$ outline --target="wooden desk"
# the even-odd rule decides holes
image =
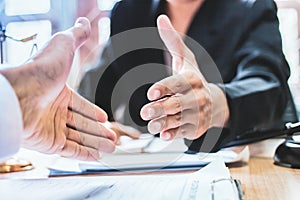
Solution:
[[[272,200],[296,200],[300,199],[300,169],[291,169],[278,166],[273,164],[273,159],[269,158],[251,158],[248,164],[242,167],[229,168],[233,178],[241,179],[244,190],[246,199],[249,200]]]

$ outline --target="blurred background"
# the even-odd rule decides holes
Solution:
[[[20,65],[30,57],[31,51],[37,51],[32,47],[36,44],[40,48],[55,32],[67,29],[72,26],[77,17],[82,16],[86,16],[91,21],[92,27],[92,34],[88,41],[81,48],[77,53],[74,61],[74,65],[68,82],[71,87],[76,88],[84,71],[93,66],[98,59],[103,47],[108,39],[110,34],[110,23],[109,14],[114,5],[118,0],[0,0],[0,19],[2,30],[0,41],[2,41],[3,47],[2,53],[5,66],[10,66],[14,67]],[[282,34],[283,42],[283,49],[291,68],[291,75],[289,81],[294,98],[296,107],[300,108],[300,70],[299,53],[300,43],[299,39],[300,25],[300,0],[275,0],[279,8],[278,15],[280,22],[280,30]],[[36,39],[26,42],[18,42],[8,38],[3,38],[3,31],[5,31],[5,35],[10,36],[18,40],[37,34]]]
[[[3,40],[3,55],[4,65],[1,67],[14,67],[19,65],[26,61],[31,56],[31,51],[35,52],[37,50],[32,46],[36,45],[40,48],[48,41],[52,34],[66,29],[72,26],[78,16],[87,16],[92,23],[92,34],[89,39],[76,55],[73,70],[70,75],[69,83],[72,87],[76,87],[83,71],[92,66],[96,61],[110,35],[110,24],[109,13],[110,11],[118,0],[46,0],[0,0],[0,21],[2,28],[7,36],[12,37],[18,40],[37,34],[36,39],[26,42],[18,42],[8,38],[0,37],[0,41]]]

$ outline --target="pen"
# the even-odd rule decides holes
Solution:
[[[110,184],[106,185],[101,185],[94,190],[92,191],[84,197],[84,199],[88,199],[92,197],[94,197],[100,195],[101,195],[101,193],[108,189],[110,189],[115,185],[113,184]]]

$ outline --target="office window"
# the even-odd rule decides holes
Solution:
[[[116,2],[121,1],[119,0],[98,0],[98,6],[99,10],[111,10]]]
[[[278,14],[280,25],[280,31],[282,36],[283,44],[283,50],[291,69],[291,75],[289,81],[291,83],[299,83],[300,81],[300,77],[299,48],[298,37],[299,37],[298,33],[299,29],[298,24],[299,23],[298,18],[298,11],[292,8],[282,8],[278,10]]]
[[[82,2],[78,1],[78,7],[77,16],[86,16],[91,21],[91,25],[92,31],[90,37],[80,50],[80,65],[85,67],[84,71],[90,67],[94,66],[95,63],[98,62],[100,54],[101,54],[104,47],[110,36],[110,21],[109,14],[116,2],[121,0],[91,0],[86,2]]]
[[[293,96],[295,105],[298,113],[298,118],[300,121],[300,63],[299,59],[300,49],[300,45],[299,41],[300,35],[300,23],[299,19],[300,15],[300,4],[298,0],[276,0],[278,8],[278,14],[280,26],[280,29],[283,41],[283,50],[290,66],[291,73],[289,81],[289,85]]]
[[[49,40],[52,34],[56,33],[58,31],[64,30],[72,26],[75,20],[75,16],[77,8],[77,0],[0,0],[0,22],[2,26],[6,28],[6,35],[11,36],[17,39],[22,39],[37,33],[36,42],[39,48],[43,46],[45,42]],[[30,41],[25,43],[13,41],[7,37],[3,44],[4,63],[8,64],[8,66],[17,66],[21,64],[29,58],[30,52],[32,47],[33,41]]]
[[[110,36],[110,18],[103,15],[104,16],[100,18],[98,24],[99,36],[99,45],[105,45],[105,44],[108,40]],[[103,0],[97,0],[98,7],[100,12],[110,12],[116,3],[120,1],[121,0],[109,0],[111,1]]]
[[[33,44],[35,44],[40,48],[51,37],[52,31],[51,15],[49,13],[51,10],[51,0],[4,0],[1,6],[3,10],[0,10],[1,17],[0,21],[3,27],[5,27],[6,31],[7,38],[3,43],[3,52],[4,63],[10,66],[17,66],[23,63],[30,57],[31,51],[36,52],[36,48],[33,49]],[[34,35],[37,34],[36,39],[31,41],[25,42],[18,42],[11,39],[8,37],[12,37],[18,40]]]
[[[36,14],[47,13],[50,9],[50,0],[5,0],[5,12],[7,16],[20,15],[32,14]]]
[[[24,43],[17,42],[9,39],[6,40],[7,63],[14,66],[21,64],[29,58],[33,47],[33,45],[36,41],[37,46],[40,48],[44,43],[48,41],[51,36],[51,22],[47,20],[42,20],[40,21],[17,22],[15,22],[9,23],[6,28],[7,30],[7,35],[11,36],[17,39],[21,39],[32,35],[36,33],[38,34],[35,40]],[[33,50],[36,51],[36,49]]]
[[[100,45],[104,45],[108,40],[110,36],[110,18],[106,17],[104,17],[100,19],[98,23],[99,35],[99,43]]]

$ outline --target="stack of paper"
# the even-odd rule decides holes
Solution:
[[[111,172],[116,170],[123,171],[146,171],[177,170],[199,169],[216,159],[221,158],[227,163],[234,162],[243,161],[245,154],[249,153],[246,147],[239,155],[229,149],[225,149],[216,153],[205,153],[189,154],[183,153],[188,149],[184,143],[183,139],[179,139],[167,142],[160,139],[149,134],[143,134],[139,140],[133,140],[127,137],[121,137],[121,145],[117,149],[114,154],[103,154],[102,159],[96,162],[79,162],[79,168],[83,171]]]
[[[238,196],[237,189],[230,180],[230,174],[223,161],[219,160],[215,160],[204,168],[196,172],[189,174],[167,175],[137,175],[133,176],[79,177],[71,177],[43,179],[11,180],[0,180],[0,192],[2,200],[28,199],[32,200],[49,199],[61,200],[74,199],[108,199],[112,200],[127,199],[135,200],[159,199],[168,199],[177,200],[187,199],[191,200],[196,199],[222,199],[237,199]],[[212,185],[214,181],[218,181],[213,186]]]

